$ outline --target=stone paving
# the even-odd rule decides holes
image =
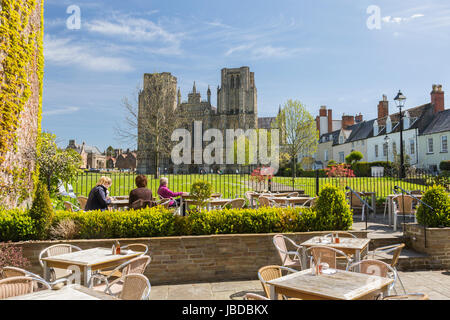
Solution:
[[[192,284],[153,286],[152,285],[150,300],[241,300],[246,293],[251,292],[264,295],[260,282],[256,281],[245,281],[223,282]],[[398,272],[408,293],[424,293],[428,294],[431,300],[450,300],[450,271],[419,271],[415,272]],[[402,293],[401,286],[396,284],[397,293]]]

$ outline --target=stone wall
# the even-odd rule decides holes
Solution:
[[[152,259],[145,275],[149,278],[152,285],[228,281],[237,280],[257,280],[257,272],[260,267],[268,265],[280,265],[280,259],[272,241],[274,234],[250,234],[248,235],[222,235],[154,238],[120,239],[121,245],[133,243],[143,243],[149,246],[149,253]],[[43,273],[38,261],[39,253],[48,246],[60,243],[70,243],[84,249],[99,247],[111,248],[114,240],[75,240],[73,241],[46,241],[17,243],[23,248],[24,254],[30,261],[32,265],[30,271],[39,274]],[[285,234],[297,243],[303,242],[314,236],[329,232],[314,232],[310,233]],[[366,237],[367,232],[352,232],[359,237]]]
[[[406,229],[405,233],[408,247],[415,251],[428,254],[431,258],[426,261],[425,269],[448,269],[450,266],[450,228],[426,228],[426,248],[425,245],[425,230],[423,226],[416,224],[406,224]]]

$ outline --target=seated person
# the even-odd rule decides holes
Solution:
[[[160,185],[157,193],[161,199],[170,199],[172,200],[169,205],[171,207],[177,207],[181,204],[181,200],[180,198],[176,199],[173,199],[182,195],[187,195],[187,193],[183,192],[174,192],[169,189],[167,185],[168,185],[168,179],[164,177],[163,176],[160,180]]]
[[[96,186],[90,191],[88,199],[85,207],[85,211],[99,210],[103,211],[107,209],[109,204],[111,203],[111,199],[108,195],[108,189],[112,184],[111,178],[102,176]]]
[[[138,175],[135,180],[137,188],[131,191],[129,195],[129,203],[128,207],[131,209],[139,209],[147,207],[153,207],[153,200],[152,191],[146,187],[148,182],[146,175]]]

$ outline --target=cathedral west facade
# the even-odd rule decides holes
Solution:
[[[224,134],[226,129],[270,129],[272,121],[276,118],[258,118],[257,97],[257,89],[255,85],[255,76],[248,66],[239,68],[225,68],[221,70],[221,86],[217,86],[217,107],[213,106],[211,100],[211,91],[209,86],[206,95],[206,99],[203,99],[194,82],[193,89],[188,95],[188,101],[182,101],[181,89],[177,89],[177,79],[169,73],[157,74],[163,76],[167,90],[161,93],[166,95],[165,108],[171,108],[176,115],[182,118],[187,125],[186,127],[192,135],[195,121],[202,121],[202,132],[211,129],[220,129]],[[191,173],[218,171],[216,170],[235,172],[236,168],[224,165],[215,165],[211,166],[201,165],[187,165],[173,166],[167,156],[160,159],[160,173],[176,172]],[[138,172],[150,174],[155,172],[155,162],[152,153],[151,142],[138,132]],[[139,117],[146,117],[146,100],[144,95],[152,93],[152,74],[144,74],[144,87],[139,98]]]

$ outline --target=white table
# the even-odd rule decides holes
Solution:
[[[81,279],[81,274],[77,274],[80,278],[81,284],[87,286],[91,277],[93,271],[119,266],[121,264],[138,256],[142,255],[142,252],[136,252],[129,250],[122,250],[123,254],[113,256],[111,248],[95,248],[91,249],[85,250],[43,258],[42,259],[44,266],[44,279],[48,281],[50,280],[50,268],[70,269],[83,274]]]
[[[44,290],[24,295],[13,297],[8,298],[4,300],[119,300],[119,299],[102,292],[97,291],[84,287],[77,285],[70,285],[64,287],[59,290]]]

